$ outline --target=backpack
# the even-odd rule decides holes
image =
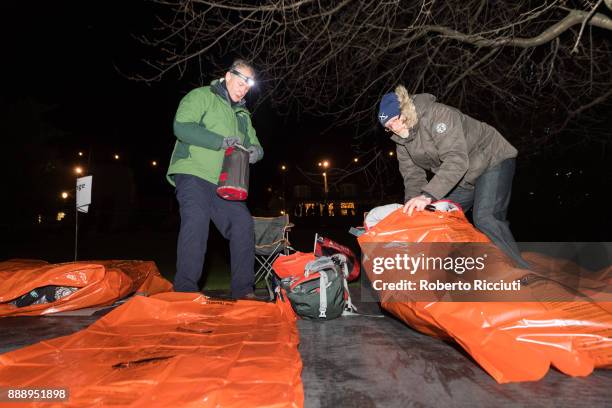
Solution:
[[[347,258],[342,254],[320,257],[306,264],[303,275],[288,277],[281,280],[281,285],[290,301],[293,308],[298,315],[306,319],[329,320],[339,317],[344,314],[351,314],[356,310],[352,304],[346,279],[348,275]]]

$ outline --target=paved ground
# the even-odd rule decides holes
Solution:
[[[571,378],[553,370],[540,382],[499,385],[462,351],[457,347],[418,333],[390,316],[380,317],[355,316],[343,318],[324,323],[301,320],[298,324],[301,339],[300,350],[304,364],[303,375],[306,407],[428,407],[451,406],[463,407],[484,406],[507,407],[515,406],[554,407],[570,407],[577,406],[600,407],[610,406],[612,399],[612,370],[598,370],[587,378]],[[91,324],[110,309],[82,311],[70,316],[18,317],[0,319],[0,353],[26,346],[47,338],[70,334]],[[375,303],[359,304],[361,312],[376,315],[382,315]],[[354,299],[361,299],[355,292]]]
[[[305,321],[299,322],[301,340],[300,351],[304,365],[302,377],[305,390],[305,406],[309,408],[322,407],[472,407],[476,406],[495,407],[609,407],[612,400],[612,370],[598,370],[587,378],[571,378],[552,369],[540,382],[507,384],[499,385],[465,353],[455,346],[418,333],[392,317],[377,318],[367,317],[349,317],[323,324]]]

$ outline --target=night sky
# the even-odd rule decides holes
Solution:
[[[199,77],[195,75],[179,78],[174,74],[169,75],[162,81],[149,85],[126,78],[145,69],[140,59],[151,56],[152,50],[138,42],[133,36],[150,34],[155,21],[153,4],[141,1],[117,2],[39,2],[35,8],[22,2],[2,2],[2,11],[6,61],[4,70],[2,100],[4,106],[15,107],[32,101],[45,107],[43,121],[68,134],[61,141],[65,146],[78,150],[87,149],[90,144],[96,145],[95,160],[109,157],[108,152],[121,152],[134,163],[158,160],[161,169],[167,164],[174,142],[171,125],[177,105],[183,95],[198,84]],[[273,157],[276,165],[292,156],[302,158],[308,166],[321,158],[319,154],[305,155],[301,148],[297,155],[295,141],[305,138],[314,139],[324,152],[332,153],[339,139],[325,145],[327,137],[319,137],[317,129],[325,128],[328,123],[313,123],[306,119],[297,124],[285,117],[277,117],[265,104],[257,112],[253,119],[260,138],[266,150],[268,166]],[[342,150],[351,142],[351,134],[340,135]],[[206,84],[217,76],[209,75],[204,80]]]
[[[173,189],[163,179],[174,141],[172,120],[180,98],[197,84],[197,74],[178,79],[173,72],[160,82],[149,85],[127,79],[124,74],[137,73],[143,67],[141,60],[155,51],[138,44],[133,35],[150,34],[156,11],[150,3],[138,1],[70,2],[38,2],[6,1],[0,3],[3,57],[2,88],[0,99],[2,141],[5,154],[1,169],[7,177],[6,191],[13,191],[3,203],[3,210],[28,220],[30,208],[24,204],[34,188],[45,191],[34,206],[52,205],[44,194],[55,196],[54,189],[71,187],[73,181],[67,175],[65,182],[56,180],[61,165],[69,169],[76,164],[89,165],[93,172],[113,163],[112,154],[120,154],[122,163],[133,171],[141,208],[146,208],[143,202],[173,201]],[[611,219],[607,214],[593,213],[592,208],[600,208],[610,189],[610,148],[600,143],[570,149],[552,146],[537,156],[524,161],[519,160],[510,219],[518,230],[519,240],[610,240],[610,228],[601,228]],[[279,186],[279,164],[290,166],[289,185],[299,182],[298,166],[307,171],[315,171],[318,159],[329,158],[339,167],[347,166],[356,154],[351,147],[355,130],[347,127],[322,134],[321,130],[329,127],[329,119],[280,117],[265,103],[254,115],[254,124],[266,152],[265,160],[254,167],[251,190],[257,206],[266,201],[265,192],[269,186]],[[538,221],[540,231],[554,225],[556,234],[533,233],[534,220]],[[384,149],[393,147],[381,130],[379,136]],[[78,159],[77,151],[84,151],[86,157]],[[53,175],[55,182],[46,180]]]

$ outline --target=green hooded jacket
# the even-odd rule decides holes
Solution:
[[[190,174],[201,178],[212,183],[217,184],[221,170],[224,156],[222,145],[224,137],[238,137],[244,147],[256,146],[260,152],[259,158],[263,158],[263,150],[251,122],[250,113],[246,108],[244,100],[232,104],[223,80],[213,80],[210,86],[196,88],[183,97],[176,112],[173,126],[174,134],[177,138],[171,158],[167,174],[168,181],[175,187],[174,174]]]

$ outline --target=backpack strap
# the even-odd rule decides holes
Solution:
[[[347,281],[345,277],[344,276],[343,281],[344,289],[347,295],[347,299],[344,310],[342,314],[342,315],[356,313],[357,309],[352,303]],[[345,266],[346,268],[346,263]]]
[[[327,285],[329,280],[326,272],[320,270],[320,291],[319,318],[326,318],[327,300]]]
[[[325,271],[325,269],[334,269],[337,264],[332,257],[320,257],[308,263],[305,267],[305,271],[304,276],[307,277],[312,273],[318,272],[320,275],[320,290],[319,294],[320,298],[319,305],[319,318],[326,318],[327,302],[327,288],[329,284],[329,277]]]
[[[342,265],[343,277],[343,281],[344,289],[347,295],[347,299],[344,310],[341,316],[356,316],[379,317],[384,317],[384,315],[374,315],[359,313],[357,308],[352,302],[347,280],[349,273],[348,267],[345,256],[340,254],[336,254],[341,257],[339,260]]]

